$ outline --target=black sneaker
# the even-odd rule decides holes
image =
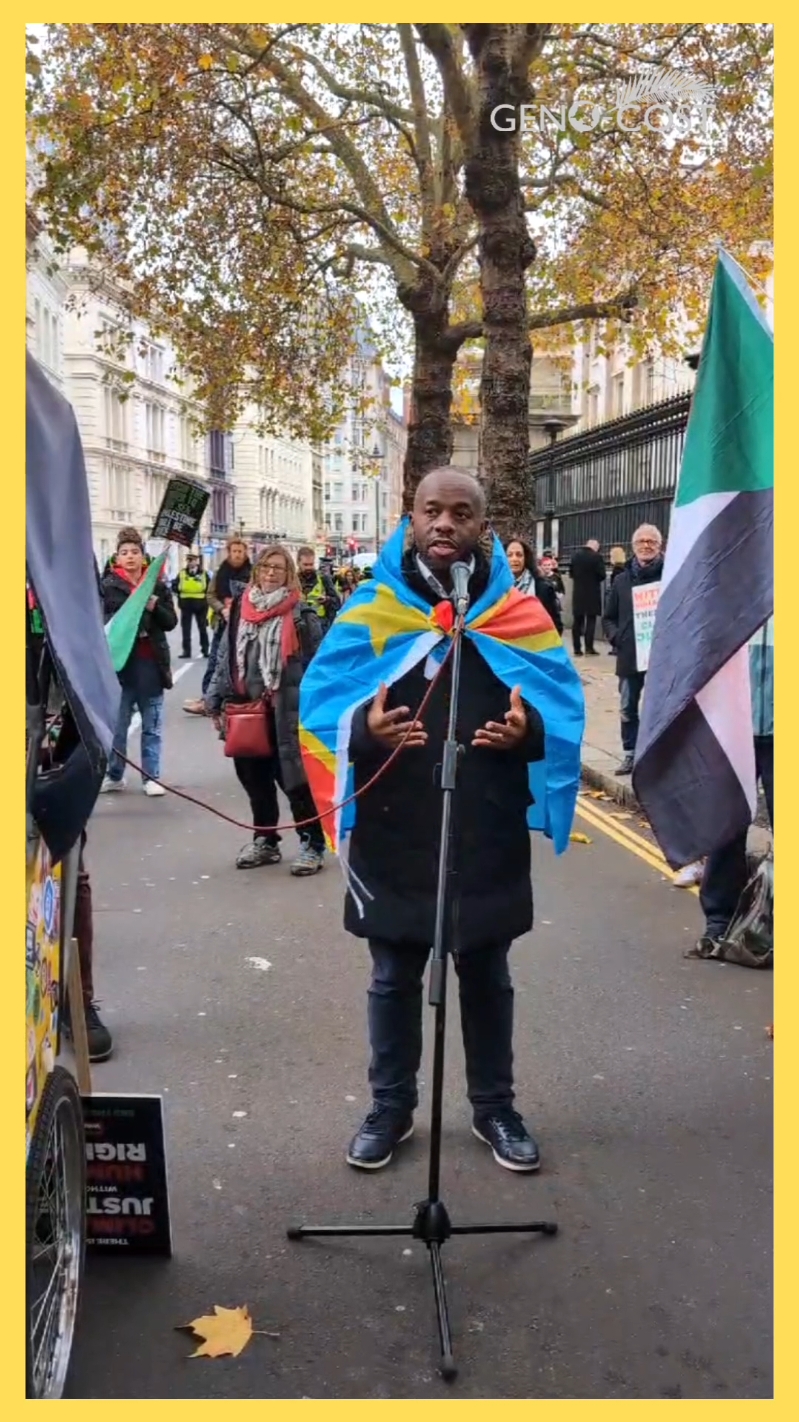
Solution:
[[[522,1117],[513,1108],[496,1109],[484,1115],[475,1116],[472,1127],[473,1134],[491,1148],[495,1159],[504,1168],[519,1172],[532,1172],[539,1169],[540,1159],[538,1146],[525,1127]]]
[[[189,660],[193,658],[191,652],[184,651],[180,653],[179,658],[181,660]]]
[[[85,1015],[89,1060],[94,1063],[106,1061],[111,1057],[113,1050],[113,1040],[110,1032],[100,1019],[96,1004],[93,1003],[85,1007]],[[70,1016],[68,1006],[63,1013],[62,1026],[64,1034],[69,1041],[73,1040]]]
[[[377,1170],[387,1165],[391,1161],[395,1147],[411,1137],[413,1133],[413,1118],[412,1113],[387,1106],[377,1105],[370,1111],[349,1146],[346,1158],[350,1165],[360,1169]]]
[[[614,773],[616,777],[625,777],[632,774],[634,763],[634,758],[632,754],[626,754]]]

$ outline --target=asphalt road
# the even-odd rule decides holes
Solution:
[[[366,1105],[365,949],[341,928],[342,878],[335,860],[316,879],[292,881],[286,865],[236,872],[234,854],[248,835],[173,797],[149,801],[134,783],[126,794],[102,799],[89,828],[88,858],[96,904],[96,985],[117,1044],[113,1061],[94,1069],[94,1089],[164,1093],[175,1248],[171,1261],[90,1259],[68,1396],[79,1398],[766,1398],[772,1396],[772,1112],[771,975],[681,958],[700,921],[698,902],[597,828],[559,860],[546,842],[534,842],[535,932],[514,946],[518,1103],[541,1143],[543,1166],[537,1178],[505,1173],[470,1133],[454,991],[449,1021],[442,1191],[454,1222],[552,1217],[560,1226],[558,1237],[453,1238],[444,1249],[459,1376],[452,1390],[439,1378],[430,1267],[424,1246],[391,1239],[287,1242],[286,1225],[303,1221],[411,1221],[413,1203],[425,1196],[429,1097],[424,1089],[416,1136],[386,1171],[364,1176],[346,1167],[344,1148]],[[208,723],[182,714],[181,700],[198,689],[201,669],[195,663],[168,701],[164,777],[225,812],[246,820],[247,803]],[[280,1332],[279,1340],[256,1336],[238,1359],[188,1359],[195,1344],[175,1327],[213,1308],[248,1304],[257,1328]],[[424,1081],[429,1083],[432,1033],[428,1030]]]

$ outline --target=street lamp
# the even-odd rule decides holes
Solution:
[[[381,451],[376,440],[371,456],[371,462],[374,467],[375,491],[375,557],[379,556],[380,546],[379,530],[380,526],[380,478],[381,466],[386,456]]]

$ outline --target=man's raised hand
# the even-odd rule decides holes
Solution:
[[[399,707],[391,711],[386,711],[385,706],[387,694],[387,688],[382,682],[367,714],[367,725],[370,733],[384,748],[392,751],[404,741],[405,747],[422,746],[427,742],[427,735],[420,721],[408,720],[411,710],[406,706]]]
[[[521,686],[515,686],[510,693],[510,710],[505,713],[504,724],[490,721],[476,731],[472,743],[473,747],[487,747],[502,750],[511,750],[517,748],[525,738],[528,727],[527,716],[521,698]]]

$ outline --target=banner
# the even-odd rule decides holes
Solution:
[[[657,608],[660,595],[661,582],[632,586],[633,613],[636,654],[636,664],[638,672],[646,672],[648,668]]]
[[[164,566],[167,555],[167,550],[149,565],[141,582],[105,626],[105,630],[114,669],[118,674],[126,664],[138,635],[140,623],[148,601]]]

